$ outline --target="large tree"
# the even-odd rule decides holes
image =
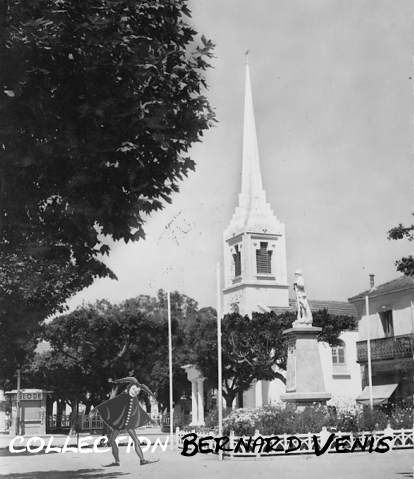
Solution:
[[[414,241],[414,224],[407,226],[400,223],[399,225],[391,229],[388,233],[388,238],[393,240],[408,239],[408,241]],[[409,255],[396,261],[397,270],[405,274],[405,275],[414,277],[414,259],[413,255]]]
[[[133,375],[156,392],[161,408],[168,404],[169,395],[167,310],[164,299],[166,294],[161,290],[156,298],[142,295],[115,305],[103,300],[94,304],[80,307],[70,314],[63,315],[43,326],[43,336],[49,346],[48,350],[36,356],[34,363],[26,371],[26,381],[53,391],[53,399],[68,402],[72,407],[76,401],[81,401],[89,407],[103,401],[112,388],[107,379]],[[178,400],[189,385],[181,366],[188,362],[184,328],[184,324],[192,319],[198,308],[197,303],[186,296],[175,292],[171,297],[173,345],[174,398]],[[183,304],[190,304],[191,308],[183,308]]]
[[[248,389],[255,380],[268,380],[279,379],[285,383],[285,376],[282,371],[286,370],[287,352],[287,342],[283,332],[291,326],[296,317],[295,313],[287,312],[279,315],[272,313],[254,313],[251,318],[234,313],[224,317],[222,321],[222,349],[223,379],[223,394],[227,407],[231,407],[235,398]],[[217,327],[216,318],[210,314],[199,317],[193,326],[192,335],[192,359],[200,368],[209,381],[210,386],[217,387]],[[331,315],[325,310],[313,312],[313,324],[322,328],[318,340],[327,342],[332,345],[338,344],[338,337],[341,331],[355,328],[355,321],[353,317]]]
[[[143,225],[147,215],[161,208],[195,164],[189,157],[189,149],[211,125],[214,115],[203,92],[205,85],[204,74],[211,56],[212,44],[203,37],[199,41],[188,19],[190,14],[185,0],[89,0],[34,0],[30,2],[2,0],[0,5],[0,105],[0,263],[2,268],[0,280],[0,326],[2,331],[21,330],[27,324],[25,339],[31,340],[41,318],[56,312],[68,297],[91,283],[95,277],[114,276],[102,261],[102,256],[109,253],[111,240],[137,240],[144,237]],[[24,341],[14,332],[6,337],[11,350],[1,351],[1,362],[21,363],[29,349],[20,346]]]

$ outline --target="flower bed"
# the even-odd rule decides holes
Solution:
[[[260,456],[283,455],[287,453],[302,454],[310,454],[319,453],[321,448],[326,445],[323,453],[368,451],[385,452],[390,449],[414,448],[413,410],[411,406],[398,406],[388,410],[380,409],[372,410],[352,404],[338,404],[334,407],[315,405],[299,409],[291,405],[280,404],[256,409],[237,409],[229,412],[223,421],[223,435],[228,437],[228,448],[233,451],[225,453],[231,457],[244,456]],[[183,436],[191,432],[200,437],[213,436],[209,443],[211,448],[215,448],[218,429],[211,424],[205,427],[189,428],[185,431],[177,430],[177,445],[183,447]],[[277,445],[273,442],[271,447],[249,447],[253,444],[267,444],[272,439],[277,438]],[[292,439],[294,435],[297,446],[292,449]],[[246,448],[243,444],[250,444]]]
[[[251,435],[258,430],[264,435],[279,434],[303,434],[312,431],[321,431],[324,427],[330,431],[355,432],[382,430],[389,425],[394,429],[405,429],[413,427],[413,414],[412,407],[396,407],[390,412],[378,409],[371,410],[367,407],[354,406],[343,408],[336,408],[318,405],[308,406],[300,411],[291,405],[275,405],[251,410],[245,409],[235,409],[223,421],[223,433],[229,435],[231,430],[236,435]]]
[[[390,427],[382,431],[369,431],[354,433],[337,432],[331,433],[324,428],[320,433],[297,434],[293,435],[285,434],[278,436],[277,446],[270,450],[266,450],[266,442],[275,441],[275,435],[261,435],[257,433],[251,436],[237,436],[231,431],[225,446],[230,451],[223,454],[231,458],[244,457],[257,457],[284,456],[290,454],[322,454],[350,452],[385,452],[398,449],[413,449],[414,439],[414,433],[413,429],[392,430]],[[176,434],[176,443],[179,449],[183,449],[184,437],[190,432],[177,429]],[[214,436],[209,441],[208,447],[214,450],[215,444],[214,439],[218,434],[214,431],[210,431],[202,436]],[[259,443],[259,447],[254,447],[255,441]],[[330,435],[334,435],[333,440],[329,441]],[[381,444],[384,437],[388,440]],[[246,447],[244,445],[250,442],[250,446]],[[317,445],[318,451],[314,450]],[[383,447],[387,443],[387,448]],[[241,442],[243,446],[239,447]]]

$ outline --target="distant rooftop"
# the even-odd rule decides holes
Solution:
[[[351,316],[355,318],[357,317],[357,313],[355,308],[353,304],[343,301],[319,300],[309,300],[309,305],[312,312],[326,309],[329,314],[341,316]],[[274,307],[270,306],[271,310],[278,314],[289,311],[292,312],[297,312],[297,307],[296,300],[290,297],[289,302],[289,307]]]
[[[376,286],[371,290],[367,290],[356,295],[350,298],[349,297],[349,301],[356,301],[362,299],[366,296],[376,296],[398,291],[414,289],[414,279],[405,275],[400,277],[377,286]]]

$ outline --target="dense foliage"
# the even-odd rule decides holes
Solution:
[[[168,337],[167,314],[164,301],[165,293],[160,291],[158,297],[141,296],[125,301],[118,305],[113,305],[106,301],[100,301],[95,304],[81,307],[69,314],[57,318],[43,327],[43,337],[48,343],[49,349],[38,355],[35,362],[25,372],[25,382],[54,391],[53,399],[65,401],[72,405],[78,400],[87,405],[87,409],[106,399],[111,390],[108,380],[131,375],[148,385],[156,394],[161,407],[165,407],[168,403],[169,394],[168,357]],[[184,324],[197,314],[197,303],[185,296],[174,292],[171,299],[172,309],[174,399],[178,400],[190,384],[181,366],[185,363],[186,356]]]
[[[31,366],[24,370],[24,381],[26,386],[41,387],[53,391],[53,399],[73,405],[79,400],[89,408],[104,400],[111,393],[111,386],[107,379],[133,375],[156,391],[161,408],[168,406],[169,394],[167,303],[166,293],[160,290],[157,297],[142,295],[118,304],[112,304],[104,300],[91,305],[85,305],[68,314],[60,316],[44,325],[42,329],[42,336],[47,345],[46,350],[36,356]],[[272,380],[276,378],[285,381],[287,346],[283,331],[290,327],[295,317],[293,312],[277,315],[273,313],[255,314],[251,319],[233,313],[224,317],[222,323],[223,393],[229,409],[235,397],[249,388],[255,380]],[[190,397],[190,384],[182,367],[189,363],[196,364],[206,378],[206,392],[217,389],[217,324],[216,313],[213,308],[199,308],[197,302],[185,295],[173,291],[171,295],[173,350],[174,398],[178,401],[183,395]],[[341,331],[354,328],[354,319],[349,317],[332,317],[325,311],[314,312],[314,323],[322,327],[320,340],[335,344]]]
[[[163,1],[107,0],[55,0],[11,1],[3,0],[0,5],[0,103],[0,327],[6,344],[0,351],[0,366],[9,365],[0,379],[3,383],[31,350],[41,319],[59,310],[66,299],[92,282],[95,277],[114,276],[102,261],[102,255],[108,254],[112,240],[137,240],[144,237],[143,225],[147,215],[161,208],[195,164],[188,155],[190,146],[201,139],[203,132],[211,126],[214,115],[203,92],[205,85],[204,74],[211,56],[212,44],[203,37],[199,40],[188,19],[190,14],[186,0]]]

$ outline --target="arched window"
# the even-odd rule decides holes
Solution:
[[[332,359],[333,367],[340,367],[345,365],[346,363],[345,348],[345,343],[341,340],[338,345],[333,347],[332,348]]]

